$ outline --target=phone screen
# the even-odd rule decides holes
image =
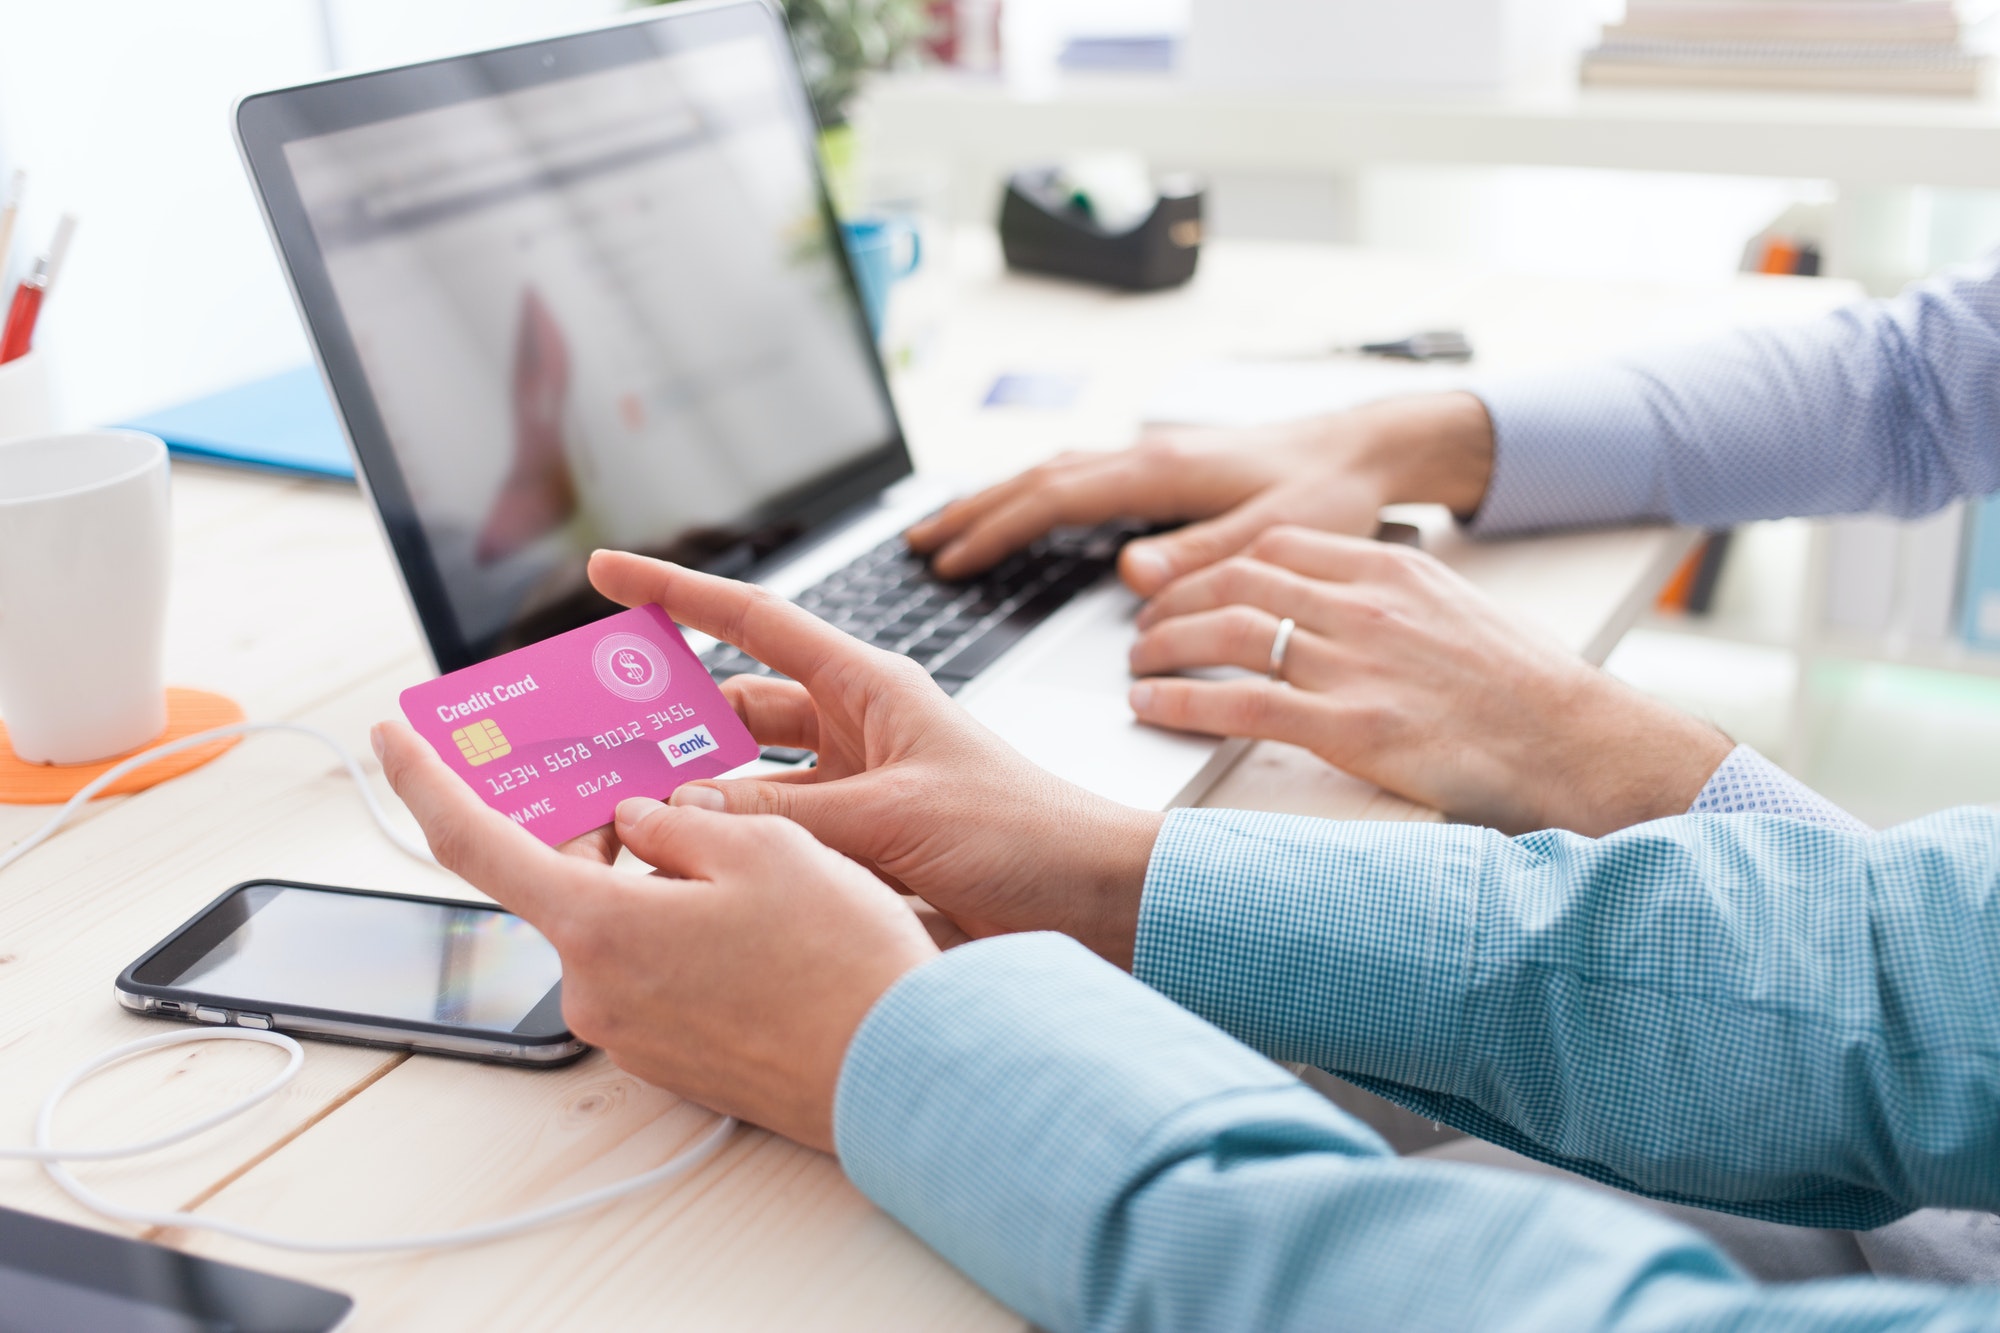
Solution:
[[[301,1008],[512,1033],[540,1008],[561,979],[561,963],[552,945],[526,921],[500,910],[278,884],[251,884],[230,895],[145,963],[133,978],[148,985],[184,988],[256,1009]]]

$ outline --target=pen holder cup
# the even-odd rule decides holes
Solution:
[[[0,366],[0,441],[29,436],[47,434],[55,430],[46,357],[41,351],[30,351],[24,355]]]

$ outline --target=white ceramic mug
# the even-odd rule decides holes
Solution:
[[[131,751],[161,735],[166,725],[162,655],[170,553],[168,452],[159,438],[134,431],[103,430],[0,441],[0,716],[15,754],[34,763],[87,763]]]

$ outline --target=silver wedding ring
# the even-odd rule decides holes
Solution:
[[[1280,620],[1270,651],[1268,675],[1271,680],[1280,682],[1283,678],[1283,670],[1287,652],[1296,627],[1294,619],[1287,617]]]

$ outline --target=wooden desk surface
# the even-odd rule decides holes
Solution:
[[[1442,322],[1469,326],[1501,365],[1558,362],[1621,344],[1815,312],[1850,294],[1838,284],[1756,279],[1704,288],[1584,285],[1452,271],[1431,263],[1297,246],[1215,244],[1189,290],[1133,299],[999,276],[990,242],[960,237],[906,303],[897,335],[918,348],[897,389],[923,464],[994,474],[1061,447],[1128,439],[1144,396],[1173,359]],[[688,1181],[525,1237],[457,1252],[386,1258],[318,1258],[177,1233],[168,1242],[336,1287],[360,1299],[355,1329],[1018,1328],[1021,1324],[849,1187],[832,1159],[748,1128]],[[140,1205],[190,1208],[308,1236],[355,1237],[454,1227],[552,1200],[650,1167],[711,1122],[707,1113],[625,1076],[599,1054],[560,1072],[529,1072],[317,1043],[287,1094],[195,1143],[141,1161],[79,1168],[97,1186]],[[455,878],[407,859],[376,834],[333,756],[303,738],[260,735],[209,767],[141,796],[108,801],[0,877],[0,1141],[25,1143],[42,1093],[80,1059],[159,1027],[124,1014],[109,994],[116,972],[229,884],[261,876],[470,897]],[[429,674],[427,662],[365,508],[353,490],[177,465],[169,680],[232,693],[255,719],[309,721],[366,755],[366,726],[395,712],[397,691]],[[1593,534],[1475,548],[1438,527],[1431,547],[1572,648],[1602,658],[1688,541],[1669,531]],[[61,1143],[123,1142],[191,1117],[269,1077],[276,1052],[208,1046],[164,1054],[111,1072],[74,1097],[57,1130]],[[1354,818],[1431,818],[1288,747],[1257,746],[1209,801]],[[976,407],[994,373],[1058,363],[1089,373],[1082,401],[1067,413],[982,412]],[[28,1164],[0,1163],[0,1203],[101,1227]],[[48,810],[0,806],[0,846],[38,826]]]

